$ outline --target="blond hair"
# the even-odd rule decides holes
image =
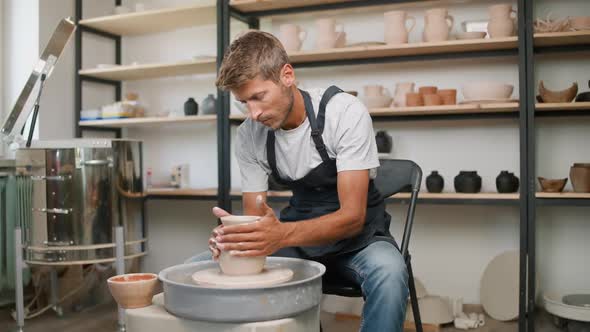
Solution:
[[[260,76],[262,80],[271,80],[278,84],[280,77],[280,72],[284,65],[289,63],[289,59],[287,54],[281,43],[276,37],[269,33],[256,30],[252,30],[245,33],[233,41],[225,53],[216,82],[216,86],[223,90],[230,90],[238,88],[248,81]]]

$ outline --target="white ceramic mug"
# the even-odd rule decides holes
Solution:
[[[221,271],[225,274],[230,275],[247,275],[258,274],[263,270],[267,256],[247,257],[240,257],[232,256],[229,252],[221,251],[219,258],[219,263]],[[231,215],[220,218],[223,225],[226,226],[236,225],[253,223],[259,220],[260,216],[237,216]]]
[[[301,27],[295,24],[282,24],[280,27],[280,36],[279,38],[284,47],[287,52],[295,52],[300,50],[303,42],[306,38],[307,34]]]

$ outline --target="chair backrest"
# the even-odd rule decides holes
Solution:
[[[408,254],[408,247],[413,224],[414,213],[422,178],[422,170],[417,164],[410,160],[390,159],[380,159],[380,166],[377,171],[377,175],[374,181],[375,185],[385,200],[396,193],[407,191],[411,193],[401,246],[401,253],[405,259]]]

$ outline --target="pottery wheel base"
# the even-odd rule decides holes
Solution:
[[[254,288],[280,284],[288,281],[293,278],[293,272],[290,268],[266,267],[260,274],[236,276],[223,274],[219,268],[212,268],[199,271],[192,275],[192,279],[196,284],[210,287],[221,288]]]

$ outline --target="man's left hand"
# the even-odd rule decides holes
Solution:
[[[240,225],[226,226],[218,231],[219,235],[216,238],[218,248],[223,251],[229,251],[231,255],[242,257],[257,256],[267,256],[272,254],[285,246],[284,241],[290,229],[290,225],[280,222],[271,208],[263,200],[257,202],[264,214],[259,220],[253,223]]]

